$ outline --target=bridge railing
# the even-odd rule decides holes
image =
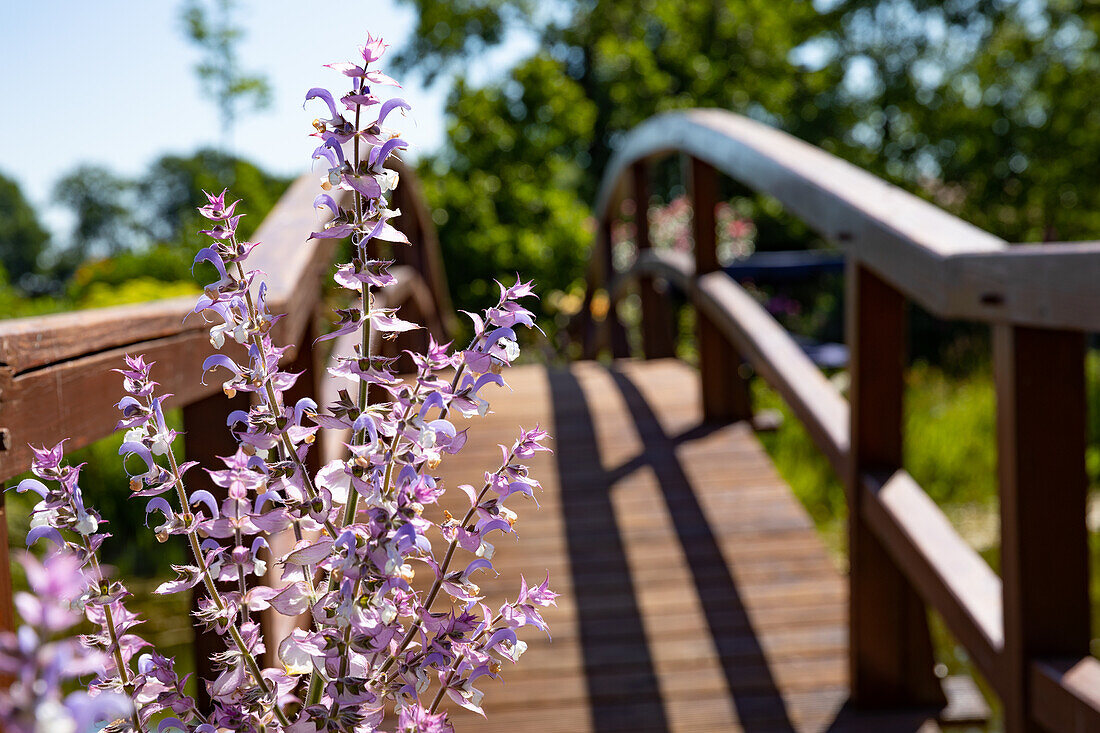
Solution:
[[[1003,702],[1008,731],[1100,731],[1100,661],[1090,655],[1086,452],[1085,332],[1100,330],[1100,243],[1011,245],[813,146],[751,120],[720,110],[695,110],[657,116],[626,135],[605,175],[597,203],[598,239],[579,325],[587,357],[608,345],[615,356],[626,356],[627,339],[614,307],[628,280],[636,281],[641,301],[643,346],[646,357],[672,356],[673,342],[668,304],[655,287],[657,278],[674,283],[695,307],[704,414],[709,420],[751,418],[748,385],[737,369],[743,358],[781,394],[845,482],[849,513],[851,703],[864,708],[943,704],[927,627],[927,608],[935,608]],[[990,323],[996,388],[1001,540],[1000,576],[959,536],[944,514],[904,469],[902,455],[907,300],[942,318]],[[714,216],[719,171],[776,200],[846,252],[846,329],[850,355],[850,393],[846,401],[773,318],[718,267]],[[649,164],[671,153],[685,156],[693,208],[694,254],[653,250],[646,218]],[[627,272],[613,272],[610,231],[623,198],[635,199],[638,257]],[[604,289],[612,305],[601,322],[593,297]]]
[[[82,447],[114,433],[122,384],[111,369],[121,366],[124,354],[142,354],[157,363],[154,374],[162,392],[173,394],[165,405],[182,408],[186,457],[212,467],[218,455],[231,455],[237,448],[225,426],[230,411],[248,408],[248,394],[226,398],[217,379],[202,385],[202,362],[214,352],[203,317],[192,313],[195,298],[187,296],[149,303],[0,321],[0,483],[30,470],[30,445],[52,445],[65,436],[68,450]],[[321,317],[322,284],[333,260],[333,240],[306,240],[318,224],[313,207],[317,177],[309,173],[294,182],[260,226],[252,241],[262,242],[248,262],[265,273],[271,312],[288,314],[275,324],[274,342],[291,346],[285,357],[293,372],[302,372],[288,400],[317,395],[324,369],[313,346]],[[393,222],[415,245],[386,252],[372,252],[372,256],[388,255],[397,262],[391,270],[399,282],[375,294],[377,307],[401,308],[401,315],[425,324],[427,332],[444,342],[453,323],[435,230],[411,169],[391,159],[402,180],[391,203],[403,213]],[[8,522],[0,491],[0,629],[11,630],[14,624],[7,533]],[[402,348],[423,348],[424,330],[381,345],[382,355],[397,356]],[[198,635],[195,654],[201,673],[210,663],[211,653],[223,650],[204,646],[214,640]],[[191,474],[192,489],[219,492],[202,471]],[[280,634],[271,624],[293,622],[272,613],[264,619],[266,632]],[[320,450],[310,452],[311,471],[320,467]],[[278,573],[272,569],[268,582],[277,583]],[[278,646],[268,643],[269,654]]]

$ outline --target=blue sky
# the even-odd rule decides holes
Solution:
[[[199,53],[183,38],[178,0],[42,0],[30,3],[0,2],[0,98],[6,101],[0,117],[0,172],[15,178],[50,227],[63,236],[67,218],[48,203],[53,183],[81,162],[104,164],[122,174],[137,174],[159,155],[169,152],[188,153],[200,147],[219,144],[220,129],[215,106],[202,97],[193,69]],[[307,170],[312,143],[309,123],[319,110],[302,110],[303,92],[313,86],[341,87],[344,78],[321,65],[351,58],[366,32],[382,35],[395,51],[403,45],[413,26],[413,10],[395,0],[359,0],[341,21],[333,17],[332,5],[292,0],[241,0],[237,18],[248,34],[239,50],[244,70],[265,72],[273,88],[273,104],[269,110],[245,117],[235,128],[234,151],[277,173],[296,174]],[[440,146],[445,132],[443,107],[449,87],[445,80],[425,89],[415,78],[406,78],[403,95],[414,107],[414,116],[400,121],[414,156]],[[528,39],[512,38],[483,68],[505,69],[534,49]]]

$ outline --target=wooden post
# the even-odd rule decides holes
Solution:
[[[201,468],[213,468],[224,467],[218,457],[233,455],[238,447],[226,424],[228,414],[235,409],[249,410],[250,401],[249,394],[240,392],[232,398],[218,393],[183,407],[184,445],[186,461],[199,461]],[[214,669],[212,657],[225,651],[224,639],[212,631],[206,631],[196,628],[194,642],[195,668],[197,679],[197,700],[200,710],[210,711],[210,701],[204,680],[213,680],[219,673]],[[208,491],[220,502],[226,497],[225,489],[215,485],[205,471],[200,468],[187,473],[187,487],[190,494],[200,490]],[[199,600],[207,595],[201,584],[192,590],[192,610],[198,609]],[[226,590],[236,590],[236,585],[227,585]]]
[[[704,313],[696,309],[696,326],[704,418],[709,421],[723,421],[752,420],[752,411],[748,381],[740,375],[741,358],[734,348]],[[693,226],[696,278],[720,269],[717,253],[715,210],[717,202],[717,171],[707,163],[692,156],[690,160],[689,182],[693,206]]]
[[[613,259],[613,246],[612,229],[615,219],[613,212],[609,211],[606,217],[602,222],[598,234],[598,246],[600,252],[603,276],[603,284],[608,297],[610,298],[612,285],[615,275]],[[629,347],[624,326],[618,316],[614,302],[609,300],[604,324],[608,335],[611,352],[614,358],[625,358],[629,356]]]
[[[900,293],[851,257],[847,268],[847,334],[850,356],[851,461],[847,481],[849,513],[848,524],[850,577],[849,638],[851,702],[863,708],[943,706],[946,700],[934,672],[934,662],[924,604],[862,517],[862,475],[867,472],[891,473],[902,466],[903,398],[906,339],[905,300]]]
[[[576,321],[572,322],[570,336],[578,341],[581,346],[581,360],[591,360],[597,357],[598,348],[595,330],[595,324],[591,307],[596,288],[596,280],[592,272],[594,267],[590,261],[589,271],[587,275],[585,291],[580,312],[576,315]]]
[[[1038,657],[1087,657],[1090,637],[1088,543],[1085,519],[1087,480],[1084,460],[1086,443],[1085,339],[1083,333],[997,325],[993,334],[995,376],[997,395],[998,466],[1001,508],[1001,573],[1003,582],[1005,686],[1004,698],[1006,733],[1045,731],[1032,718],[1028,679],[1031,663]]]
[[[641,326],[644,355],[646,359],[668,358],[675,356],[672,322],[672,307],[668,298],[656,291],[654,277],[644,276],[637,281],[641,303]],[[648,177],[648,165],[644,160],[632,164],[633,192],[635,207],[636,239],[639,256],[651,247],[648,223],[648,205],[650,197]]]

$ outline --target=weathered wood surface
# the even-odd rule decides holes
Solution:
[[[542,481],[541,510],[526,501],[518,505],[520,542],[499,541],[494,562],[502,575],[477,579],[490,599],[515,598],[519,573],[538,581],[548,572],[561,599],[547,614],[554,641],[534,631],[525,635],[530,647],[518,666],[504,670],[503,684],[485,680],[487,721],[457,709],[458,731],[821,731],[826,730],[917,731],[927,722],[918,716],[854,714],[847,709],[847,590],[806,513],[780,478],[747,423],[702,423],[697,372],[677,361],[659,360],[601,366],[590,362],[550,371],[538,366],[519,367],[505,374],[514,392],[497,392],[490,416],[470,422],[470,445],[440,467],[448,486],[474,482],[499,459],[498,443],[511,444],[518,427],[540,423],[554,434],[554,456],[542,454],[532,462],[533,474]]]
[[[1082,732],[1100,730],[1100,661],[1091,655],[1084,658],[1033,663],[1031,670],[1031,706],[1036,719],[1050,730]]]
[[[1000,657],[1004,644],[1001,580],[980,555],[959,535],[943,512],[905,470],[899,470],[891,474],[862,474],[860,488],[864,495],[860,504],[863,520],[928,603],[939,611],[947,626],[966,648],[975,665],[995,688],[1001,689],[1002,679]]]

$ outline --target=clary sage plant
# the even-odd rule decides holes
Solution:
[[[232,412],[228,422],[238,450],[205,470],[224,495],[187,488],[195,463],[177,463],[172,448],[178,434],[166,425],[152,362],[129,356],[120,369],[125,395],[118,404],[131,495],[144,503],[158,539],[181,534],[190,546],[190,561],[156,591],[163,594],[205,589],[195,622],[225,639],[214,679],[199,680],[213,700],[210,711],[200,710],[169,660],[136,633],[141,620],[125,608],[127,590],[100,567],[96,553],[108,536],[103,518],[85,502],[79,483],[81,467],[65,463],[62,444],[35,450],[31,477],[16,488],[40,495],[26,542],[48,544],[44,559],[24,558],[30,590],[15,599],[24,625],[0,639],[0,671],[15,680],[0,700],[0,718],[6,731],[152,731],[450,731],[444,699],[480,714],[483,678],[498,678],[503,662],[516,662],[527,646],[516,634],[525,626],[548,631],[539,610],[556,602],[546,582],[532,586],[520,577],[515,599],[490,607],[475,582],[476,573],[493,573],[493,536],[513,534],[515,499],[533,497],[539,486],[523,463],[545,447],[542,429],[523,430],[477,486],[460,486],[470,499],[463,517],[432,509],[444,491],[433,471],[467,442],[450,417],[485,415],[487,391],[505,384],[499,372],[518,356],[516,327],[533,327],[532,315],[521,303],[533,293],[529,283],[501,286],[498,304],[473,318],[474,338],[463,350],[431,342],[425,353],[411,355],[416,374],[399,380],[391,362],[370,353],[372,330],[385,337],[417,326],[373,305],[372,294],[394,282],[385,262],[367,257],[372,239],[408,244],[389,221],[400,213],[387,207],[387,195],[399,182],[384,162],[406,144],[383,126],[392,112],[410,109],[402,99],[380,100],[376,90],[398,84],[373,66],[386,46],[369,36],[358,61],[331,66],[350,80],[351,90],[338,100],[326,89],[310,89],[305,99],[323,102],[329,116],[313,122],[320,144],[312,156],[328,165],[315,203],[326,221],[313,238],[351,238],[353,259],[337,268],[334,281],[354,294],[329,337],[359,333],[357,352],[329,367],[330,377],[348,383],[336,403],[321,408],[308,398],[290,405],[284,397],[298,376],[279,367],[286,347],[274,344],[262,273],[247,266],[256,244],[237,239],[238,203],[213,194],[201,209],[212,242],[195,257],[218,271],[194,309],[210,322],[210,341],[219,352],[206,360],[203,373],[217,372],[227,395],[254,393],[250,410]],[[311,474],[305,460],[319,430],[344,431],[348,455]],[[259,615],[268,611],[308,620],[284,639],[263,639]],[[293,532],[291,551],[273,558],[269,537]],[[265,643],[277,644],[278,668],[263,668]],[[282,571],[279,588],[262,583],[269,570]],[[345,210],[329,191],[346,191],[352,205]],[[80,623],[94,632],[72,637]]]

